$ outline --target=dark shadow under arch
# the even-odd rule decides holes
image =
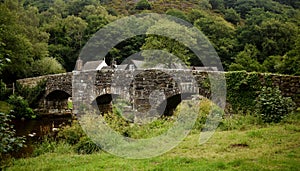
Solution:
[[[180,103],[184,100],[192,99],[193,94],[194,95],[198,95],[195,93],[185,93],[183,94],[177,94],[170,97],[165,100],[157,107],[157,111],[164,111],[163,115],[166,116],[171,116],[173,115],[175,110]]]
[[[61,90],[55,90],[51,92],[45,97],[44,106],[46,110],[47,108],[47,113],[66,113],[66,111],[71,110],[73,106],[68,104],[68,99],[72,96],[66,92]]]
[[[46,99],[50,101],[63,99],[67,99],[72,96],[68,93],[64,91],[60,90],[55,90],[53,91],[46,96]]]
[[[105,95],[101,95],[96,98],[91,104],[95,109],[99,109],[100,114],[109,113],[107,112],[112,112],[112,101],[117,98],[118,98],[118,95],[114,94],[103,94]]]

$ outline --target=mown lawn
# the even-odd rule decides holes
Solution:
[[[34,158],[20,159],[15,160],[7,170],[64,170],[128,170],[300,170],[300,140],[299,113],[298,116],[278,124],[270,124],[262,126],[252,126],[251,128],[226,131],[218,130],[208,142],[202,145],[198,145],[199,137],[199,131],[193,131],[179,146],[159,157],[149,159],[137,160],[132,160],[120,158],[103,152],[89,155],[79,155],[68,149],[69,147],[62,146],[57,152],[44,154]]]

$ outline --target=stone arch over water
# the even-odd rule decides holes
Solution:
[[[53,113],[58,114],[56,113],[64,114],[68,112],[68,111],[71,112],[72,108],[70,104],[70,99],[72,96],[72,95],[65,91],[61,90],[55,90],[51,92],[44,98],[44,108],[47,109],[46,113]]]

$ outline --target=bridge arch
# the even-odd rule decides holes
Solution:
[[[71,99],[72,95],[69,93],[65,91],[61,90],[54,90],[47,94],[44,99],[44,108],[47,109],[46,113],[50,113],[61,114],[71,113],[72,108],[72,104]]]
[[[195,94],[196,95],[198,94],[194,93],[183,93],[181,94],[175,94],[171,96],[170,96],[163,101],[157,108],[158,111],[163,111],[163,115],[166,116],[172,116],[174,113],[179,104],[184,100],[191,100]]]
[[[91,106],[92,104],[93,108],[97,110],[98,109],[100,114],[104,114],[107,113],[112,112],[113,107],[112,104],[113,100],[117,97],[119,96],[116,94],[103,94],[98,96],[92,101]]]

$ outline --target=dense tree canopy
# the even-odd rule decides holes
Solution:
[[[87,41],[100,29],[109,23],[123,16],[136,13],[155,12],[164,13],[188,21],[204,33],[217,51],[226,70],[238,70],[271,72],[296,75],[300,75],[299,66],[300,50],[300,34],[299,30],[300,20],[300,1],[270,0],[207,0],[173,1],[169,0],[159,1],[152,1],[142,0],[138,1],[130,0],[126,3],[119,0],[112,1],[100,0],[54,0],[50,1],[38,0],[1,0],[0,5],[0,71],[1,79],[8,83],[21,78],[73,70],[80,51]],[[119,63],[129,56],[142,50],[151,49],[163,49],[177,56],[189,65],[201,65],[201,62],[197,61],[191,51],[178,42],[165,37],[142,35],[124,41],[111,50],[107,57],[108,64],[114,59]],[[170,23],[169,28],[177,27]]]

